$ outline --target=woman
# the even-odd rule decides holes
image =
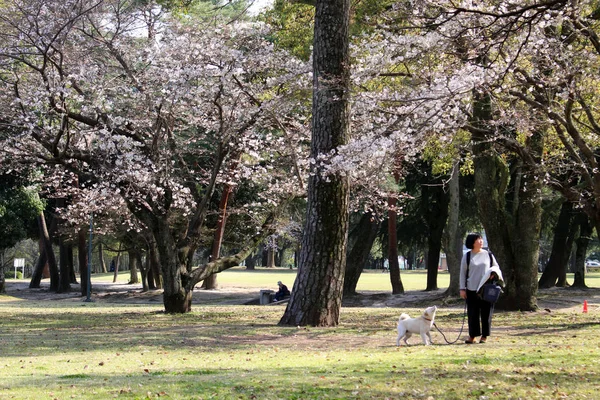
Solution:
[[[483,239],[480,234],[474,233],[468,235],[464,244],[470,251],[464,254],[461,262],[459,287],[461,298],[466,299],[468,320],[469,338],[464,342],[470,344],[475,343],[476,337],[481,336],[479,343],[485,343],[490,332],[493,310],[493,304],[486,301],[482,300],[478,294],[479,289],[489,280],[497,280],[502,281],[502,275],[497,262],[492,254],[483,248]]]

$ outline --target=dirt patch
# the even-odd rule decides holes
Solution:
[[[394,295],[390,293],[374,292],[362,292],[355,296],[344,298],[343,307],[397,307],[420,307],[435,304],[444,308],[460,308],[465,305],[460,298],[446,298],[445,293],[445,288],[433,291],[408,291],[401,295]],[[540,290],[538,294],[538,306],[541,311],[568,311],[577,310],[582,311],[583,303],[587,302],[589,311],[600,309],[600,288],[579,289],[569,288],[553,288]],[[162,290],[154,290],[143,292],[140,284],[108,283],[94,283],[91,299],[96,302],[140,304],[162,304]],[[223,287],[216,290],[205,290],[198,288],[193,291],[193,303],[197,305],[241,305],[258,304],[259,290],[245,287]],[[74,283],[70,292],[66,293],[57,293],[49,291],[49,282],[42,282],[40,288],[29,289],[29,282],[9,280],[6,283],[6,294],[17,298],[44,301],[54,301],[77,302],[85,300],[86,296],[82,296],[80,285]]]

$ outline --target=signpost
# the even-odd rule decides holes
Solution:
[[[14,265],[15,271],[14,278],[17,279],[17,268],[21,268],[22,270],[22,275],[24,278],[25,259],[23,258],[15,258],[14,261]]]

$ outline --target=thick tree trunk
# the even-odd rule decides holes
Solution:
[[[444,234],[444,245],[448,270],[450,276],[450,280],[446,295],[449,296],[459,296],[459,281],[460,265],[462,258],[462,251],[463,245],[462,238],[464,235],[460,228],[460,175],[459,162],[456,162],[453,167],[451,178],[448,185],[449,202],[448,213],[448,220]]]
[[[346,259],[349,184],[347,176],[336,175],[324,177],[319,165],[314,165],[309,179],[306,226],[303,235],[299,269],[290,300],[280,324],[298,326],[338,326],[343,289],[343,282]],[[311,151],[311,158],[318,161],[320,156],[328,154],[347,143],[350,125],[349,104],[349,30],[350,0],[317,0],[315,7],[313,57],[313,99]]]
[[[364,213],[354,228],[350,231],[348,241],[348,253],[344,279],[343,296],[355,295],[358,281],[366,264],[372,247],[380,227],[380,222],[374,219],[370,213]]]
[[[562,205],[554,231],[551,254],[538,283],[538,288],[549,288],[555,286],[561,274],[561,270],[564,270],[566,276],[566,267],[568,263],[574,238],[572,221],[573,217],[573,203],[569,201],[565,201]]]
[[[186,266],[187,255],[177,250],[176,243],[170,233],[170,227],[167,220],[158,220],[156,230],[153,232],[156,243],[157,253],[161,268],[163,288],[163,300],[166,313],[186,313],[191,311],[192,297],[192,290],[185,287],[189,279]]]
[[[499,263],[505,279],[505,294],[496,306],[509,310],[532,311],[537,309],[537,265],[539,250],[538,240],[541,223],[541,181],[534,166],[518,166],[511,181],[508,166],[491,148],[490,138],[480,133],[473,133],[475,143],[473,148],[474,156],[476,193],[480,217],[484,226],[490,247]],[[474,105],[475,124],[485,129],[487,121],[491,121],[491,102],[488,95],[477,96]],[[538,157],[541,153],[543,141],[540,132],[535,132],[526,140],[530,156]],[[512,194],[508,205],[505,197]]]

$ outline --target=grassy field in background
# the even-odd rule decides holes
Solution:
[[[297,273],[296,269],[292,270],[283,268],[258,268],[254,270],[247,270],[243,267],[237,267],[221,272],[218,276],[218,282],[221,287],[240,287],[262,289],[277,289],[277,281],[282,281],[291,289]],[[357,286],[357,291],[378,291],[387,292],[391,291],[390,275],[379,270],[365,270],[361,276]],[[401,270],[401,280],[406,291],[421,290],[426,289],[426,270]],[[586,283],[588,287],[600,288],[600,272],[591,272],[586,275]],[[448,271],[438,271],[438,288],[448,288],[450,277]],[[92,282],[112,282],[113,274],[96,274],[92,276]],[[125,283],[129,280],[129,272],[119,272],[118,282]],[[567,282],[573,282],[573,274],[567,274]]]
[[[424,347],[417,336],[410,339],[412,346],[397,348],[395,326],[400,311],[418,315],[421,310],[413,308],[342,308],[340,325],[334,328],[284,327],[277,325],[284,309],[280,306],[195,306],[193,312],[183,315],[164,315],[162,305],[140,305],[122,303],[84,302],[80,299],[33,301],[0,294],[0,399],[142,399],[157,398],[190,399],[596,399],[600,388],[600,362],[598,304],[590,304],[590,313],[567,309],[555,312],[496,312],[493,333],[486,345],[464,345],[463,338],[448,346],[439,332],[431,332],[435,345]],[[279,279],[291,285],[296,272],[282,269],[250,271],[235,269],[220,274],[219,283],[224,286],[273,287]],[[463,310],[459,307],[439,309],[436,321],[450,342],[458,339],[463,321]],[[358,285],[361,290],[387,291],[390,274],[366,272]],[[425,283],[425,271],[402,271],[402,277],[406,290],[422,290]],[[598,280],[600,273],[588,276],[588,285]],[[447,280],[447,273],[440,273],[439,286]],[[113,280],[107,275],[93,277],[98,281]],[[128,278],[124,272],[118,280]]]

